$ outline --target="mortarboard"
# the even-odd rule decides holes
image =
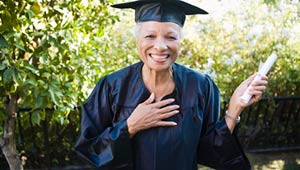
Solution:
[[[135,22],[155,21],[162,22],[172,22],[177,24],[182,27],[183,27],[185,21],[186,15],[203,14],[207,14],[209,13],[198,7],[183,1],[179,0],[139,0],[135,1],[117,4],[112,5],[112,7],[117,8],[130,8],[135,10]]]

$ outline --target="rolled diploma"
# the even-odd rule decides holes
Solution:
[[[262,67],[259,71],[257,75],[255,77],[253,81],[256,81],[261,80],[261,77],[266,75],[269,71],[273,64],[274,64],[278,57],[277,55],[273,53],[273,54],[269,56],[265,63],[264,63]],[[246,103],[248,103],[250,100],[252,96],[253,95],[248,94],[248,88],[247,88],[243,95],[242,94],[241,99]]]

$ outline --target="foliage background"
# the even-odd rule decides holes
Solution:
[[[205,15],[189,16],[184,27],[184,38],[181,45],[181,54],[178,62],[208,74],[213,78],[221,90],[223,97],[229,97],[235,88],[239,84],[249,76],[257,71],[261,62],[264,62],[268,56],[274,53],[278,55],[279,59],[273,67],[269,75],[270,79],[267,95],[272,96],[284,96],[299,95],[300,73],[297,68],[300,66],[300,31],[300,24],[299,20],[300,10],[299,1],[270,1],[266,2],[258,0],[242,1],[227,0],[225,1],[205,1],[201,2],[195,1],[195,3],[207,10],[210,15]],[[112,31],[111,38],[109,42],[111,49],[109,52],[110,56],[117,56],[128,59],[134,58],[138,58],[135,47],[134,34],[134,22],[132,22],[133,14],[129,9],[126,14],[120,16],[123,22],[116,23]]]
[[[62,159],[66,163],[74,158],[73,148],[75,139],[78,134],[80,115],[76,107],[83,103],[97,81],[104,75],[126,66],[139,60],[137,53],[133,32],[134,26],[132,10],[118,10],[110,8],[109,4],[116,3],[112,0],[34,0],[18,1],[6,0],[0,2],[0,15],[1,19],[0,34],[0,101],[5,101],[8,94],[19,94],[18,108],[23,111],[18,114],[18,149],[27,161],[27,166],[62,165]],[[178,62],[210,75],[219,87],[222,93],[224,100],[229,97],[237,85],[258,69],[260,61],[264,61],[272,53],[276,53],[279,58],[269,75],[270,81],[266,96],[300,96],[300,90],[300,16],[300,4],[298,0],[287,0],[269,1],[257,0],[239,1],[229,0],[219,1],[215,0],[209,1],[203,1],[194,2],[210,12],[208,16],[189,16],[183,31],[185,36],[182,42],[181,55]],[[6,117],[4,103],[0,102],[0,121],[4,121]],[[0,125],[0,134],[2,137],[3,129]]]

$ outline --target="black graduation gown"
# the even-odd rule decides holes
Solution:
[[[141,74],[141,70],[143,63],[139,62],[114,73],[107,75],[100,79],[87,101],[82,108],[81,133],[76,144],[75,149],[77,153],[101,170],[196,170],[198,163],[218,169],[237,170],[246,170],[251,169],[249,162],[239,144],[235,134],[231,134],[224,119],[219,120],[220,110],[220,96],[219,91],[211,79],[207,76],[179,64],[173,64],[173,75],[175,83],[175,88],[173,92],[162,99],[175,98],[175,103],[180,104],[180,113],[166,120],[175,121],[178,125],[171,127],[158,127],[138,132],[132,139],[129,136],[126,120],[136,107],[147,99],[150,95],[142,80]]]

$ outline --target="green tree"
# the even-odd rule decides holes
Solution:
[[[102,55],[101,46],[107,30],[117,19],[115,16],[111,15],[109,5],[112,0],[42,0],[38,1],[32,0],[5,0],[0,2],[0,76],[0,97],[1,101],[0,108],[0,122],[4,122],[2,127],[0,127],[0,143],[2,151],[6,158],[10,168],[15,170],[23,168],[16,145],[16,136],[15,132],[17,112],[19,107],[26,107],[31,108],[32,117],[22,117],[28,119],[35,125],[39,126],[40,122],[46,118],[46,109],[52,108],[55,111],[47,119],[50,121],[56,121],[62,124],[67,124],[69,114],[84,98],[89,91],[89,85],[94,83],[105,72],[102,68],[101,62],[98,62]]]
[[[265,61],[269,55],[273,53],[277,54],[279,58],[271,69],[268,75],[270,79],[265,96],[295,96],[300,95],[300,74],[299,70],[300,60],[300,42],[298,37],[300,37],[299,23],[300,19],[300,5],[299,1],[291,1],[285,0],[274,3],[267,3],[263,0],[231,1],[221,1],[213,0],[203,4],[203,6],[214,4],[213,8],[210,9],[208,16],[194,17],[190,18],[191,22],[187,22],[186,28],[186,38],[182,44],[182,57],[180,62],[184,63],[203,72],[210,74],[213,78],[220,89],[223,97],[228,98],[239,84],[249,76],[258,71],[260,63]]]
[[[279,58],[268,74],[270,81],[265,95],[270,96],[293,96],[300,95],[300,74],[299,70],[300,62],[300,42],[298,37],[300,37],[300,2],[287,0],[279,1],[274,1],[275,3],[267,3],[263,0],[249,0],[237,1],[233,0],[225,1],[212,0],[208,1],[203,0],[198,5],[209,11],[209,15],[188,16],[183,31],[183,39],[181,45],[181,52],[177,62],[188,66],[210,75],[214,80],[220,89],[222,97],[226,98],[230,97],[236,87],[244,80],[258,70],[260,62],[264,62],[270,54],[276,53]],[[108,43],[110,47],[107,53],[111,56],[115,56],[132,61],[138,59],[138,57],[133,34],[134,24],[133,18],[135,13],[129,9],[127,14],[121,16],[122,22],[115,24],[112,32],[111,39]]]

